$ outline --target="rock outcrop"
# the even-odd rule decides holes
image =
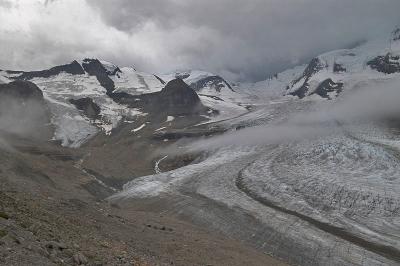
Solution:
[[[61,65],[60,66],[56,66],[47,70],[36,71],[26,72],[14,72],[17,73],[21,73],[21,75],[15,77],[15,79],[22,80],[30,80],[34,78],[48,78],[52,76],[55,76],[63,72],[66,73],[74,75],[85,74],[85,73],[82,67],[77,61],[74,61],[69,64]]]
[[[300,98],[304,98],[307,94],[309,90],[310,86],[309,82],[312,76],[320,71],[325,68],[325,65],[317,58],[313,58],[310,62],[307,67],[304,71],[302,75],[291,83],[291,84],[292,85],[287,88],[288,90],[292,90],[289,94]],[[292,89],[297,86],[298,88],[294,90]]]
[[[175,115],[185,115],[206,113],[207,108],[203,106],[196,92],[181,79],[175,79],[167,83],[167,84],[162,90],[158,92],[134,96],[124,93],[114,93],[112,96],[115,101],[121,104],[125,104],[132,108],[140,108],[152,114]]]
[[[331,79],[326,79],[326,80],[322,82],[312,94],[316,94],[322,97],[327,99],[332,100],[332,97],[330,97],[334,94],[336,96],[340,94],[342,92],[344,84],[339,82],[337,83],[335,82]]]
[[[111,94],[114,91],[115,87],[113,80],[110,78],[108,73],[106,69],[101,63],[99,60],[95,59],[84,59],[82,65],[84,69],[89,75],[94,76],[96,77],[100,84],[102,86],[107,90],[107,94]]]
[[[391,74],[400,72],[400,56],[398,55],[393,55],[390,53],[385,54],[387,55],[382,56],[378,56],[366,63],[371,67],[371,68],[377,71],[387,74]]]
[[[90,98],[88,97],[84,97],[86,98],[74,99],[70,99],[70,102],[75,105],[77,109],[81,110],[88,118],[93,119],[97,119],[99,116],[101,110],[99,106]]]
[[[203,78],[195,82],[190,84],[190,87],[197,91],[198,91],[205,87],[210,87],[214,88],[217,92],[220,92],[222,88],[227,87],[229,90],[234,91],[230,84],[229,83],[225,81],[222,77],[218,76],[209,76],[204,78]]]

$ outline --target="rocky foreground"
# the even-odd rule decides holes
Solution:
[[[97,176],[95,171],[83,168],[81,162],[84,150],[63,148],[56,143],[43,142],[7,134],[2,135],[0,186],[0,264],[7,265],[245,265],[282,265],[284,264],[237,241],[222,236],[165,214],[161,214],[137,205],[137,210],[127,211],[103,199],[119,190],[117,186],[113,187],[108,179]],[[151,166],[141,165],[139,160],[137,166],[138,171],[153,172],[155,169],[145,169]],[[176,167],[171,160],[160,165],[163,171],[169,167]]]

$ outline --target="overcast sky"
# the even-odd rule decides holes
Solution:
[[[140,70],[157,73],[169,72],[178,69],[201,69],[220,74],[229,79],[251,81],[261,80],[274,73],[289,67],[306,61],[322,52],[349,46],[358,41],[380,35],[385,36],[400,23],[400,0],[395,0],[0,0],[0,69],[41,69],[85,57],[95,57],[110,61],[122,66],[133,66]]]

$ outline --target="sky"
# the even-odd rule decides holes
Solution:
[[[400,0],[181,0],[0,0],[0,69],[37,70],[87,57],[103,59],[121,66],[132,66],[139,70],[154,73],[168,73],[176,70],[199,69],[219,74],[231,81],[259,81],[295,65],[305,63],[322,52],[349,47],[361,41],[377,37],[388,38],[389,34],[400,22]]]

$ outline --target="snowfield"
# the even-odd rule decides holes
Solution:
[[[149,93],[160,91],[164,88],[165,84],[164,84],[158,79],[154,75],[136,71],[132,68],[126,67],[121,68],[121,72],[114,76],[112,76],[112,80],[114,81],[116,88],[114,92],[125,92],[133,95]]]

